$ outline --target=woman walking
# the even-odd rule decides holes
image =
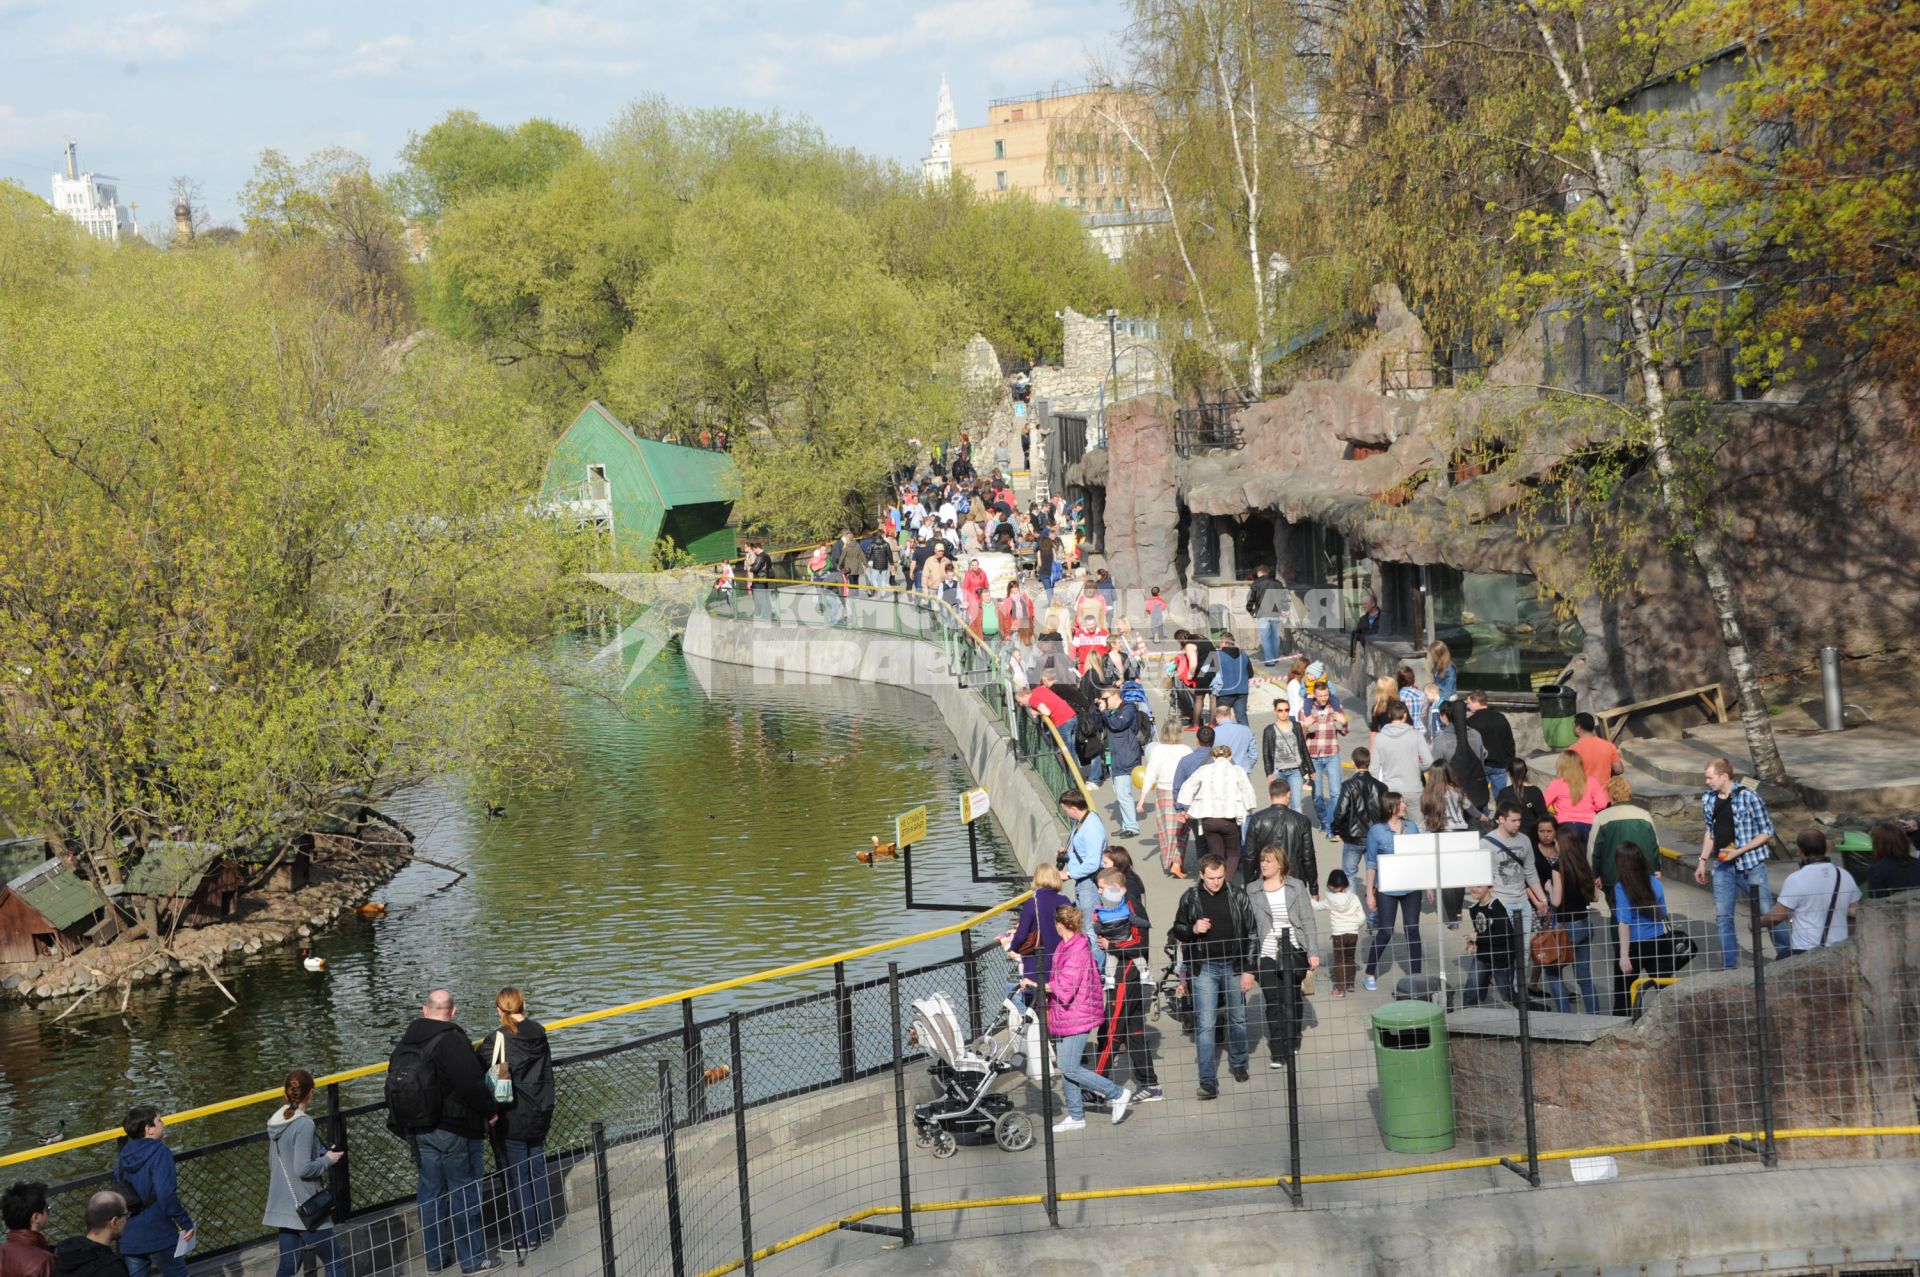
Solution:
[[[1569,830],[1556,831],[1554,867],[1548,883],[1548,893],[1556,926],[1566,929],[1574,956],[1571,965],[1587,1015],[1600,1015],[1600,1000],[1590,970],[1593,930],[1591,907],[1595,896],[1595,877],[1587,859],[1583,839]],[[1558,1011],[1564,1013],[1572,1011],[1572,999],[1564,966],[1547,970],[1546,977]]]
[[[1242,826],[1257,802],[1246,772],[1233,762],[1231,747],[1217,744],[1211,751],[1211,761],[1199,767],[1185,782],[1176,795],[1177,804],[1186,807],[1188,820],[1197,822],[1207,844],[1208,852],[1223,857],[1229,879],[1238,877]]]
[[[1060,869],[1048,861],[1035,866],[1030,879],[1033,894],[1018,909],[1014,928],[1000,936],[1000,942],[1012,961],[1020,963],[1020,974],[1008,987],[1009,997],[1025,1006],[1026,990],[1037,979],[1043,954],[1050,963],[1059,936],[1049,922],[1058,908],[1071,903],[1063,893],[1066,880]]]
[[[179,1198],[175,1158],[163,1142],[165,1125],[156,1107],[144,1105],[131,1108],[127,1113],[113,1174],[117,1186],[125,1186],[143,1205],[132,1214],[119,1244],[130,1277],[186,1277],[186,1263],[175,1251],[193,1236],[195,1225]]]
[[[1303,881],[1291,875],[1286,852],[1276,845],[1260,850],[1260,879],[1246,887],[1256,928],[1258,960],[1257,975],[1265,1008],[1271,1067],[1278,1068],[1293,1061],[1302,1040],[1301,983],[1308,972],[1319,967],[1312,900]]]
[[[1395,837],[1402,834],[1419,834],[1420,826],[1407,814],[1405,798],[1397,792],[1387,792],[1382,799],[1383,820],[1370,828],[1365,856],[1367,909],[1375,920],[1373,937],[1365,962],[1364,985],[1369,991],[1376,988],[1379,963],[1393,940],[1394,917],[1397,912],[1407,937],[1407,966],[1409,974],[1421,974],[1423,955],[1419,924],[1422,892],[1418,890],[1403,892],[1382,892],[1378,886],[1379,856],[1393,854]]]
[[[524,997],[519,989],[507,986],[495,996],[500,1025],[487,1048],[493,1076],[511,1081],[513,1099],[494,1128],[500,1143],[497,1154],[505,1170],[511,1214],[511,1231],[517,1250],[533,1251],[553,1236],[553,1221],[544,1144],[552,1123],[556,1101],[551,1051],[543,1025],[528,1016]]]
[[[1191,752],[1178,717],[1172,714],[1160,725],[1158,739],[1147,747],[1145,758],[1143,782],[1136,797],[1137,810],[1143,814],[1150,795],[1155,808],[1155,829],[1164,872],[1171,877],[1184,877],[1179,854],[1179,823],[1176,816],[1173,777],[1179,761]]]
[[[1080,910],[1070,905],[1060,905],[1053,914],[1053,926],[1057,936],[1052,962],[1046,974],[1047,1022],[1066,1099],[1067,1116],[1051,1127],[1056,1134],[1084,1130],[1084,1094],[1090,1092],[1110,1101],[1113,1125],[1122,1122],[1133,1092],[1082,1065],[1089,1034],[1103,1020],[1104,996],[1102,981]],[[1033,987],[1034,980],[1022,980],[1024,987]]]
[[[261,1223],[278,1230],[279,1259],[275,1277],[294,1277],[303,1256],[312,1250],[324,1265],[327,1277],[346,1277],[346,1266],[336,1244],[330,1194],[323,1203],[315,1199],[328,1192],[324,1182],[330,1168],[345,1156],[344,1152],[327,1148],[308,1112],[315,1088],[314,1076],[305,1069],[293,1069],[283,1079],[284,1106],[276,1109],[267,1122],[269,1173],[267,1200]]]
[[[1436,762],[1429,771],[1428,778],[1420,799],[1421,817],[1428,832],[1461,832],[1471,830],[1475,825],[1468,799],[1454,780],[1452,770],[1446,762]],[[1459,928],[1466,892],[1461,888],[1444,888],[1441,892],[1441,906],[1446,925],[1450,930]]]
[[[1543,798],[1550,814],[1554,816],[1562,830],[1572,828],[1585,845],[1595,817],[1610,801],[1601,786],[1590,785],[1584,765],[1578,753],[1568,748],[1560,754],[1556,763],[1556,778],[1547,785]]]
[[[1644,852],[1634,843],[1622,843],[1618,850],[1616,864],[1618,879],[1614,891],[1614,911],[1618,926],[1619,957],[1614,982],[1613,1015],[1627,1016],[1631,983],[1639,975],[1662,979],[1674,975],[1686,961],[1677,955],[1662,883],[1650,875]]]

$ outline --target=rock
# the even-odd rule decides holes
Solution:
[[[297,935],[302,938],[310,937],[312,933],[312,927],[306,924],[302,924],[297,929]]]
[[[233,939],[227,943],[226,948],[227,952],[240,952],[244,947],[244,941],[237,939]]]
[[[0,981],[0,989],[10,992],[20,987],[24,982],[24,977],[19,974],[13,974]]]
[[[244,947],[244,952],[249,955],[257,954],[260,950],[261,946],[259,940],[254,940],[246,943]]]

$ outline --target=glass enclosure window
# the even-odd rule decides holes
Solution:
[[[1584,634],[1577,621],[1556,614],[1556,601],[1531,575],[1506,573],[1464,573],[1451,568],[1435,566],[1426,569],[1436,637],[1447,643],[1461,672],[1461,686],[1524,692],[1532,687],[1536,675],[1557,674],[1580,649]]]

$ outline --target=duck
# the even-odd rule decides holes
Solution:
[[[303,947],[300,952],[305,970],[316,973],[324,973],[327,969],[327,959],[312,955],[311,949]]]
[[[40,1146],[47,1146],[59,1142],[64,1139],[64,1120],[57,1124],[55,1132],[44,1135],[37,1141]]]
[[[385,916],[387,912],[387,906],[383,903],[370,901],[358,905],[355,910],[356,914],[363,917],[378,917]]]
[[[730,1076],[730,1067],[726,1065],[715,1065],[704,1070],[703,1077],[704,1082],[710,1086],[725,1080]]]
[[[883,842],[876,836],[871,836],[871,850],[857,853],[857,859],[863,863],[872,863],[879,858],[898,858],[897,844],[893,842]]]
[[[486,816],[491,819],[496,819],[503,818],[507,813],[507,808],[503,805],[489,805],[486,809]]]

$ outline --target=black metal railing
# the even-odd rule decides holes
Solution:
[[[1177,410],[1174,432],[1175,451],[1183,457],[1210,450],[1237,450],[1244,447],[1245,439],[1235,417],[1246,405],[1235,401],[1215,401]]]

